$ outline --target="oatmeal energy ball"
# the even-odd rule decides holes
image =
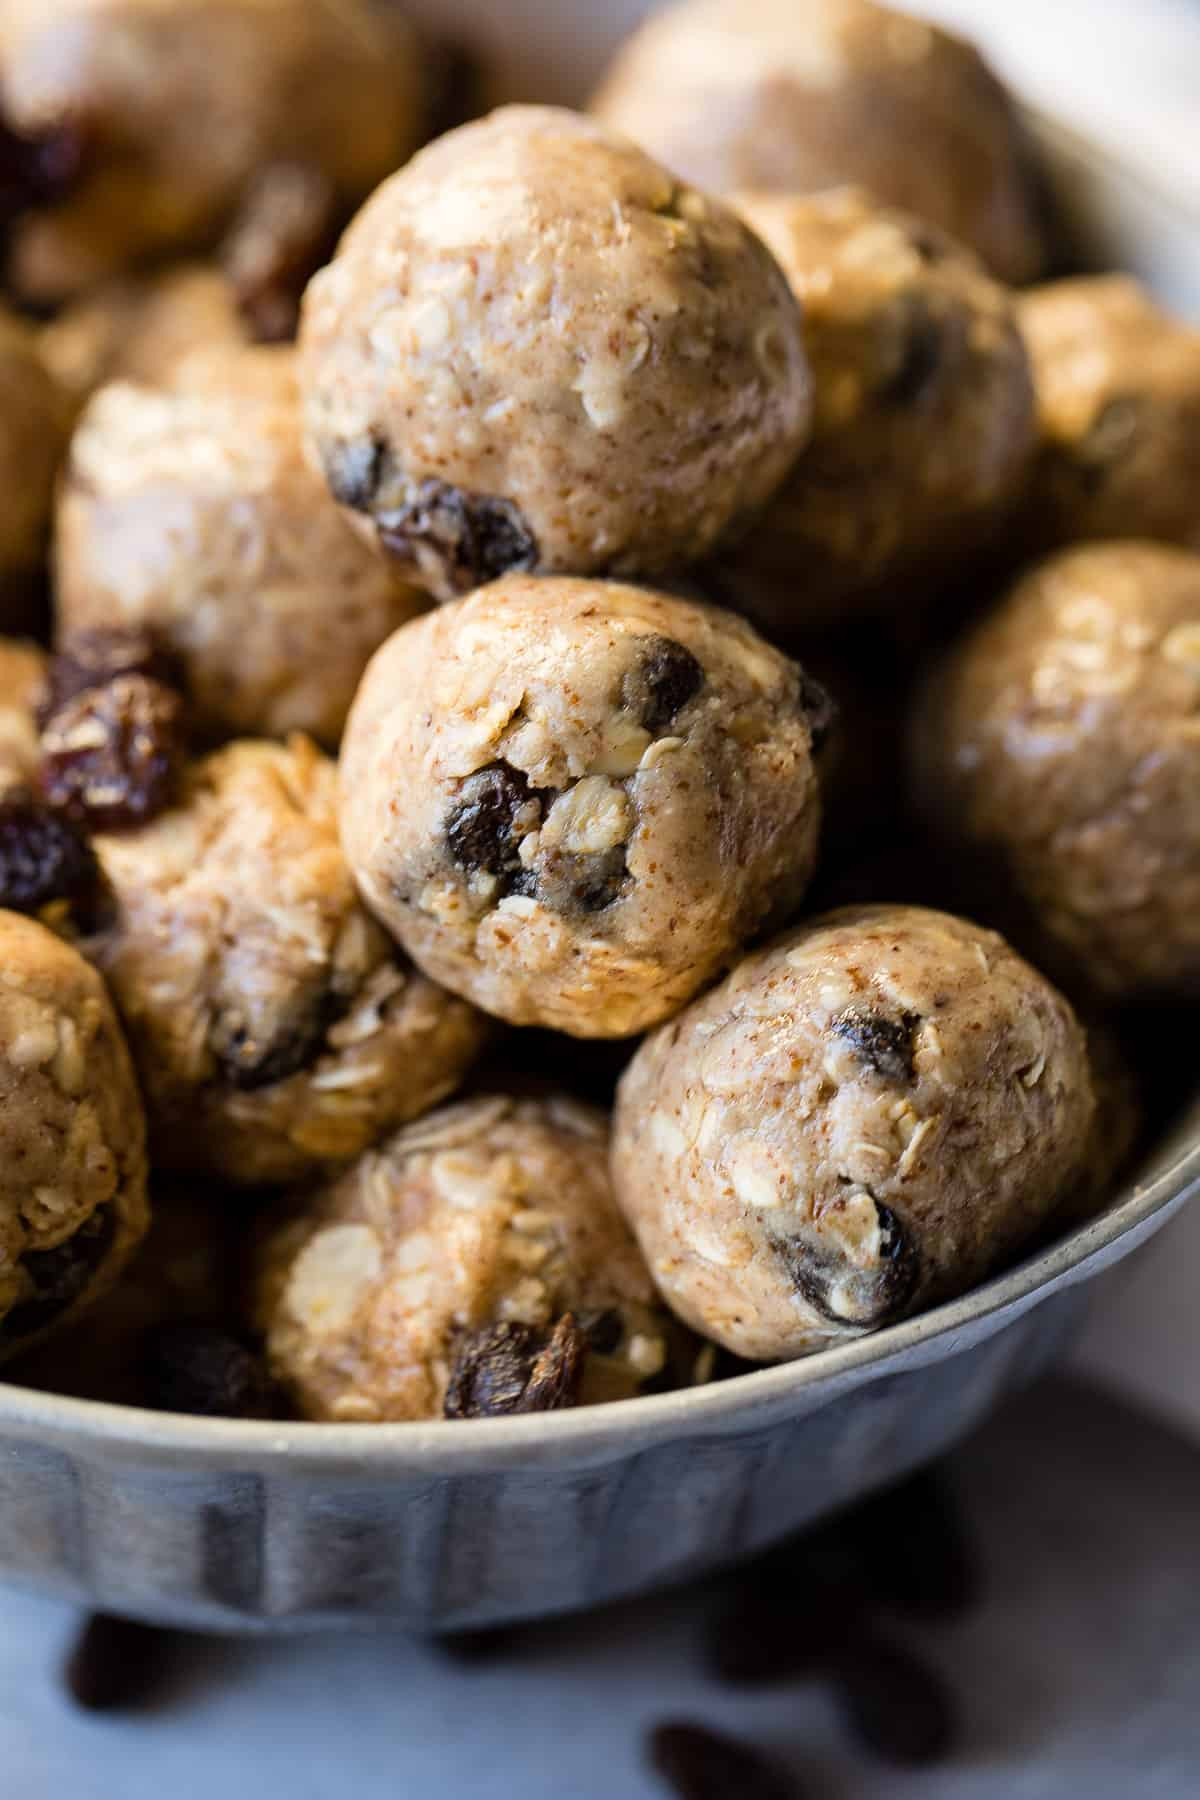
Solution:
[[[418,42],[397,8],[359,0],[6,0],[0,11],[0,68],[6,124],[25,138],[44,141],[54,161],[75,166],[54,205],[31,183],[32,210],[16,223],[10,277],[24,299],[57,302],[146,258],[210,243],[228,221],[250,181],[264,166],[295,162],[324,176],[343,204],[352,205],[412,151],[424,128],[423,70]]]
[[[38,757],[38,740],[33,713],[41,690],[45,661],[43,653],[34,646],[17,640],[0,638],[0,793],[28,783],[34,772]]]
[[[36,335],[25,323],[0,306],[0,478],[5,501],[0,513],[0,631],[21,627],[27,598],[22,590],[38,572],[45,556],[56,475],[65,444],[69,414],[67,401],[38,354]]]
[[[145,1089],[156,1165],[208,1169],[248,1185],[295,1180],[323,1162],[351,1158],[382,1133],[451,1094],[483,1041],[484,1023],[471,1007],[445,993],[411,967],[360,905],[339,846],[335,813],[336,769],[309,741],[296,736],[286,745],[242,741],[189,766],[178,805],[139,830],[98,834],[94,842],[114,897],[113,922],[86,946],[106,976],[126,1026]]]
[[[913,775],[916,801],[946,843],[984,859],[1029,907],[1040,946],[1070,975],[1111,998],[1155,992],[1176,997],[1200,998],[1200,557],[1167,547],[1131,542],[1080,546],[1033,568],[965,639],[912,705]]]
[[[612,1201],[605,1116],[566,1099],[525,1100],[490,1095],[442,1110],[401,1131],[323,1186],[298,1198],[293,1217],[264,1245],[257,1312],[274,1373],[306,1417],[346,1422],[480,1416],[537,1411],[631,1395],[666,1366],[672,1328],[637,1248]]]
[[[187,357],[162,387],[117,383],[101,389],[86,409],[72,441],[56,522],[57,613],[60,638],[86,628],[122,625],[150,628],[179,662],[195,725],[208,737],[304,730],[335,746],[357,683],[372,650],[424,603],[349,526],[303,457],[294,357],[291,349],[225,346]]]
[[[977,251],[999,277],[1013,282],[1035,279],[1045,259],[1031,151],[1008,94],[973,46],[931,24],[865,0],[689,0],[654,14],[621,48],[591,109],[606,125],[629,136],[686,178],[718,193],[746,187],[800,193],[858,181],[880,198],[935,222]]]
[[[77,952],[34,920],[0,911],[0,1355],[6,1355],[54,1325],[68,1322],[82,1305],[109,1286],[146,1230],[147,1218],[144,1114],[125,1045],[101,979]]]
[[[799,310],[773,258],[732,212],[685,186],[639,151],[580,116],[546,107],[511,107],[442,137],[378,190],[350,226],[333,261],[308,286],[300,332],[302,383],[311,444],[337,499],[372,522],[393,557],[444,599],[511,570],[649,575],[695,560],[746,523],[777,486],[806,437],[810,400]]]
[[[815,388],[813,438],[752,534],[730,551],[720,585],[771,633],[787,638],[816,626],[842,623],[868,607],[891,613],[919,610],[923,592],[984,550],[1021,495],[1035,443],[1034,397],[1028,362],[1008,293],[970,255],[937,229],[910,215],[880,206],[859,190],[845,188],[818,196],[742,195],[735,203],[776,255],[802,304]]]
[[[798,668],[733,615],[646,589],[561,577],[511,576],[404,626],[373,659],[357,696],[341,751],[341,827],[345,848],[366,903],[430,977],[512,1023],[546,1025],[584,1038],[634,1033],[666,1017],[719,970],[748,936],[796,909],[812,871],[820,815],[812,752],[828,724],[829,698]]]
[[[1114,275],[1061,281],[1031,292],[1020,301],[1020,324],[1032,357],[1040,416],[1041,455],[1029,493],[1034,534],[1043,544],[1091,538],[1143,537],[1176,542],[1200,551],[1200,504],[1196,476],[1200,465],[1200,331],[1166,315],[1131,276]]]
[[[791,1358],[888,1323],[907,1312],[965,1289],[1039,1229],[1086,1170],[1094,1105],[1085,1038],[1065,1000],[996,935],[944,914],[911,907],[870,906],[827,913],[748,959],[721,985],[646,1040],[620,1083],[612,1166],[617,1195],[663,1296],[686,1321],[738,1354],[755,1359]]]

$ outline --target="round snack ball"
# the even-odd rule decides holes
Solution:
[[[1200,550],[1200,510],[1196,473],[1200,466],[1200,331],[1166,315],[1133,277],[1114,275],[1060,281],[1021,297],[1019,319],[1032,358],[1040,418],[1041,454],[1030,489],[1031,525],[1042,545],[1094,538],[1140,537],[1166,540]]]
[[[191,355],[160,388],[119,383],[103,388],[87,407],[72,442],[56,522],[57,614],[60,638],[82,629],[120,625],[149,628],[178,660],[196,727],[209,738],[306,730],[333,748],[368,656],[393,630],[425,604],[349,526],[303,457],[293,351],[280,348],[223,347]]]
[[[34,714],[43,685],[46,657],[36,646],[18,640],[0,638],[0,792],[29,783],[36,769],[40,752]]]
[[[424,128],[423,69],[417,38],[395,8],[360,0],[54,0],[9,0],[0,13],[0,63],[7,123],[18,133],[74,148],[79,172],[56,202],[18,219],[12,240],[11,281],[25,300],[57,302],[150,257],[210,243],[262,167],[289,161],[323,175],[343,205],[352,205],[412,151]]]
[[[1111,543],[1070,548],[1036,567],[971,631],[912,705],[913,779],[916,802],[946,842],[981,857],[1031,911],[1038,945],[1067,972],[1110,998],[1149,993],[1200,998],[1200,556],[1149,543]]]
[[[627,1397],[667,1367],[672,1329],[639,1252],[612,1200],[605,1115],[566,1099],[525,1100],[489,1095],[443,1109],[398,1133],[323,1186],[299,1196],[293,1217],[263,1245],[256,1320],[266,1340],[272,1371],[305,1417],[345,1422],[483,1416]]]
[[[858,181],[882,199],[936,223],[973,248],[1005,281],[1034,280],[1046,258],[1032,151],[1009,95],[973,46],[930,23],[861,0],[686,0],[652,16],[621,48],[591,108],[605,124],[628,135],[687,179],[718,193],[746,187],[800,193]]]
[[[157,1165],[213,1170],[241,1185],[296,1180],[321,1162],[351,1158],[386,1130],[419,1114],[454,1091],[484,1039],[484,1022],[471,1007],[440,990],[410,966],[359,904],[337,837],[335,765],[304,738],[286,743],[240,742],[189,765],[178,804],[142,829],[97,835],[94,844],[113,894],[112,922],[86,946],[106,975],[126,1026],[145,1089]]]
[[[0,630],[24,626],[28,598],[24,590],[33,582],[44,562],[56,475],[65,446],[69,415],[67,402],[39,355],[35,332],[0,305],[0,479],[5,501],[0,513]]]
[[[1034,396],[1028,361],[1009,296],[970,255],[937,229],[907,214],[880,206],[858,189],[840,189],[820,196],[743,194],[736,204],[777,256],[803,307],[807,350],[814,371],[815,415],[812,439],[753,531],[727,554],[721,587],[771,634],[788,640],[815,627],[843,624],[869,609],[894,614],[919,609],[929,590],[986,550],[1023,489],[1035,440]]]
[[[649,590],[573,578],[511,576],[407,625],[372,659],[350,716],[341,754],[343,843],[366,903],[431,977],[513,1024],[544,1025],[582,1037],[616,1037],[642,1030],[678,1009],[757,930],[794,912],[812,872],[820,821],[812,741],[826,723],[827,695],[734,615]]]
[[[550,108],[514,107],[447,134],[374,193],[305,295],[300,337],[306,416],[312,446],[338,499],[373,522],[390,553],[444,599],[512,570],[646,575],[694,561],[750,518],[778,485],[806,436],[811,401],[798,308],[773,258],[732,212],[684,186],[641,152],[578,115]]]
[[[739,1355],[758,1360],[795,1357],[878,1327],[968,1287],[1040,1228],[1084,1171],[1094,1107],[1086,1041],[1066,1001],[998,936],[945,914],[902,906],[868,906],[827,913],[745,960],[725,982],[645,1041],[621,1082],[614,1129],[613,1173],[617,1196],[665,1300],[689,1323]]]
[[[36,921],[0,911],[0,1357],[70,1319],[111,1284],[143,1234],[148,1221],[144,1114],[129,1057],[103,983],[81,955]]]

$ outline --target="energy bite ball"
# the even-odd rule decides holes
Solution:
[[[69,1319],[111,1284],[147,1228],[144,1113],[126,1048],[101,979],[78,953],[35,921],[0,911],[0,1356]]]
[[[1066,1001],[998,936],[948,915],[911,907],[869,906],[828,913],[744,961],[725,982],[647,1040],[620,1083],[614,1131],[613,1171],[617,1197],[667,1303],[698,1330],[751,1359],[789,1358],[875,1328],[969,1286],[1037,1230],[1085,1170],[1094,1105],[1085,1038]]]
[[[0,631],[23,626],[28,603],[25,591],[44,562],[56,474],[65,445],[69,407],[38,353],[36,336],[28,326],[0,306],[0,479],[5,501],[0,513]]]
[[[241,200],[247,184],[265,165],[296,162],[323,175],[343,205],[351,205],[413,150],[424,126],[421,54],[415,35],[396,9],[359,0],[48,0],[7,0],[0,12],[0,68],[7,125],[29,139],[67,136],[77,141],[77,178],[56,206],[35,208],[18,220],[12,244],[10,277],[22,298],[55,302],[149,257],[212,242]]]
[[[912,706],[914,798],[945,841],[985,859],[1029,907],[1041,945],[1072,975],[1113,998],[1154,991],[1177,997],[1200,997],[1200,557],[1153,544],[1116,543],[1068,549],[1033,569],[963,641]]]
[[[546,1025],[581,1037],[615,1037],[641,1030],[669,1015],[718,970],[747,936],[798,906],[812,869],[820,820],[813,751],[828,722],[828,698],[803,672],[732,615],[649,590],[579,579],[511,576],[405,626],[372,660],[351,713],[341,754],[341,825],[345,849],[366,903],[431,977],[513,1023]]]
[[[720,193],[746,187],[799,193],[859,181],[880,198],[937,223],[975,250],[1000,278],[1017,283],[1035,278],[1046,257],[1031,149],[1005,89],[972,45],[927,22],[861,0],[686,0],[652,16],[621,48],[591,108],[606,125],[632,138],[689,180]]]
[[[45,657],[36,646],[15,640],[0,638],[0,793],[28,783],[34,774],[38,758],[38,738],[34,714],[44,675]]]
[[[346,1422],[480,1416],[537,1411],[631,1395],[667,1365],[672,1327],[635,1244],[612,1202],[605,1115],[566,1100],[524,1101],[490,1095],[445,1109],[399,1132],[326,1185],[298,1199],[295,1216],[264,1244],[256,1310],[274,1374],[306,1417]]]
[[[798,309],[774,260],[732,212],[686,187],[639,151],[575,114],[548,108],[514,106],[441,138],[379,189],[350,226],[333,261],[308,286],[301,324],[302,381],[310,440],[336,498],[371,521],[393,557],[443,599],[513,570],[650,574],[695,560],[746,522],[777,486],[807,433],[810,391]]]
[[[196,762],[185,773],[179,804],[142,830],[97,835],[95,846],[114,898],[114,920],[86,946],[109,980],[142,1076],[152,1127],[156,1165],[215,1170],[237,1184],[276,1183],[297,1179],[322,1162],[351,1158],[387,1129],[422,1112],[454,1090],[484,1038],[481,1017],[413,970],[361,907],[337,840],[335,766],[298,736],[285,745],[244,741]]]
[[[1018,316],[1034,365],[1042,448],[1028,498],[1032,531],[1042,545],[1091,538],[1159,538],[1200,550],[1200,516],[1196,472],[1200,465],[1200,332],[1165,314],[1133,277],[1114,275],[1060,281],[1022,297]]]
[[[88,406],[73,438],[56,520],[58,634],[118,624],[150,628],[179,661],[196,729],[213,739],[245,731],[277,736],[299,728],[334,746],[364,666],[375,647],[425,603],[350,528],[303,457],[293,351],[286,348],[225,347],[193,354],[159,387],[118,383],[102,389]]]
[[[878,204],[860,190],[842,189],[818,196],[742,195],[735,203],[779,259],[802,305],[816,397],[813,438],[753,532],[729,553],[720,585],[769,631],[787,638],[820,625],[842,623],[870,606],[891,613],[919,608],[926,589],[984,550],[1022,491],[1034,445],[1034,398],[1028,362],[1009,296],[970,255],[932,225]]]

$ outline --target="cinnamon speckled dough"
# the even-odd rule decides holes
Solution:
[[[639,151],[577,115],[549,108],[513,107],[443,137],[377,191],[350,227],[332,263],[309,283],[301,324],[302,380],[311,442],[337,498],[375,522],[392,553],[444,599],[512,569],[645,575],[692,561],[745,522],[777,486],[806,435],[811,400],[798,309],[780,270],[735,214],[683,185]]]
[[[44,562],[56,475],[65,445],[68,423],[68,404],[39,356],[36,336],[26,324],[0,306],[0,484],[5,498],[0,513],[0,630],[17,624],[17,594],[11,603],[5,590],[29,580]]]
[[[1035,439],[1034,396],[1027,357],[1008,293],[950,238],[913,216],[880,206],[860,190],[842,189],[818,196],[742,195],[735,203],[774,252],[801,301],[817,399],[812,440],[754,530],[730,551],[721,585],[771,633],[786,637],[872,609],[893,613],[918,610],[930,587],[985,550],[1023,490]]]
[[[59,632],[121,624],[152,628],[180,661],[195,723],[209,737],[305,730],[335,746],[360,675],[373,649],[425,603],[348,525],[303,457],[293,353],[289,348],[223,348],[193,353],[161,388],[117,383],[102,389],[89,404],[74,435],[56,521]]]
[[[434,1113],[365,1155],[328,1184],[301,1198],[295,1217],[264,1246],[257,1313],[274,1372],[306,1417],[347,1422],[440,1417],[457,1346],[465,1334],[503,1321],[545,1328],[569,1310],[595,1346],[586,1355],[582,1401],[624,1398],[665,1368],[671,1328],[635,1243],[613,1204],[609,1170],[606,1117],[567,1099],[525,1100],[487,1096]]]
[[[13,237],[12,280],[24,298],[58,301],[147,257],[211,242],[236,205],[248,181],[266,164],[284,160],[308,165],[326,177],[350,205],[408,156],[423,130],[422,68],[418,42],[397,9],[360,0],[5,0],[0,10],[0,67],[7,119],[18,132],[35,134],[69,125],[82,133],[82,179],[60,203],[19,220]]]
[[[34,709],[41,691],[46,658],[36,646],[17,640],[0,638],[0,792],[9,787],[26,785],[34,771],[39,757],[38,735],[34,719]]]
[[[1018,316],[1032,357],[1039,404],[1042,449],[1029,499],[1033,531],[1043,544],[1091,538],[1158,538],[1200,550],[1200,502],[1196,490],[1200,463],[1200,331],[1164,313],[1132,277],[1115,275],[1062,281],[1023,296]]]
[[[0,1356],[69,1320],[114,1280],[147,1227],[145,1119],[130,1060],[112,1007],[99,976],[76,951],[33,920],[0,911]]]
[[[241,1184],[294,1180],[321,1162],[351,1158],[387,1129],[426,1110],[454,1090],[484,1038],[481,1016],[414,971],[360,906],[337,839],[335,766],[307,740],[296,736],[287,745],[243,741],[190,765],[179,804],[140,830],[98,835],[94,842],[115,898],[115,921],[87,947],[108,978],[142,1075],[151,1120],[156,1165],[212,1169]]]
[[[1066,971],[1111,997],[1151,991],[1200,998],[1200,556],[1143,542],[1086,545],[1060,553],[1031,571],[967,637],[913,705],[914,783],[917,802],[949,843],[998,863],[1020,899],[1030,905],[1042,943]]]
[[[819,819],[812,735],[824,725],[827,696],[735,616],[644,589],[561,577],[511,576],[405,626],[372,660],[351,713],[341,754],[343,842],[366,902],[431,977],[513,1023],[546,1025],[583,1037],[622,1036],[645,1028],[677,1010],[758,929],[795,911],[812,871]]]
[[[631,137],[688,179],[719,193],[745,187],[809,193],[847,181],[860,182],[880,198],[935,222],[977,251],[999,276],[1012,282],[1034,279],[1046,260],[1029,146],[1008,94],[972,46],[936,26],[861,0],[687,0],[653,15],[621,48],[592,107],[603,122]]]
[[[969,1286],[1036,1231],[1085,1170],[1094,1106],[1086,1043],[1066,1001],[998,936],[948,915],[911,907],[873,906],[827,913],[746,960],[724,983],[645,1041],[620,1084],[612,1163],[617,1194],[663,1296],[685,1320],[737,1353],[755,1359],[792,1358],[873,1329]]]

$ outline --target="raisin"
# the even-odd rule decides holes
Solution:
[[[111,1207],[99,1207],[68,1239],[51,1249],[26,1251],[19,1262],[33,1289],[33,1294],[12,1307],[0,1322],[0,1335],[13,1342],[46,1328],[83,1295],[112,1246],[116,1223]]]
[[[873,1264],[859,1268],[839,1258],[825,1256],[810,1235],[776,1244],[796,1291],[823,1317],[834,1323],[861,1329],[874,1329],[896,1316],[911,1298],[920,1273],[919,1258],[905,1230],[891,1209],[875,1199],[880,1236],[879,1256]]]
[[[758,1749],[735,1738],[689,1721],[659,1723],[649,1734],[647,1746],[649,1762],[677,1800],[800,1800],[801,1788],[794,1777]]]
[[[918,295],[908,295],[901,301],[901,322],[902,340],[898,364],[875,390],[877,398],[887,407],[903,407],[915,404],[927,391],[942,368],[946,352],[945,332],[941,323],[934,315],[925,299]]]
[[[1076,449],[1075,461],[1080,483],[1086,493],[1096,493],[1108,478],[1115,466],[1130,454],[1143,427],[1143,404],[1137,395],[1117,395],[1108,400],[1098,411]]]
[[[802,665],[797,664],[799,687],[799,706],[808,724],[813,755],[819,754],[829,740],[838,722],[839,706],[830,691],[808,673]]]
[[[905,1616],[933,1622],[955,1621],[965,1616],[979,1601],[981,1581],[976,1553],[954,1495],[946,1480],[933,1471],[924,1471],[868,1499],[842,1517],[842,1528],[858,1555],[877,1603]]]
[[[83,135],[77,127],[66,125],[53,127],[36,136],[21,136],[0,118],[0,233],[26,211],[61,200],[80,179],[86,162],[86,147]]]
[[[655,736],[663,733],[701,689],[705,680],[703,666],[685,646],[665,636],[653,636],[639,641],[636,663],[625,673],[621,688],[621,703],[638,721],[643,728]]]
[[[451,1660],[464,1665],[475,1665],[495,1660],[510,1650],[518,1639],[518,1634],[512,1627],[496,1627],[469,1629],[438,1634],[431,1641],[436,1649]]]
[[[311,275],[329,259],[337,244],[338,207],[335,186],[323,171],[306,163],[277,163],[264,166],[250,182],[221,252],[241,313],[258,342],[285,342],[295,337],[302,295]]]
[[[476,772],[460,784],[457,800],[445,824],[445,837],[451,860],[466,873],[486,872],[504,883],[510,892],[527,872],[519,859],[519,843],[531,825],[520,816],[540,799],[523,772],[502,760]]]
[[[411,484],[408,501],[379,515],[379,540],[387,552],[406,566],[435,575],[452,592],[466,592],[512,571],[532,569],[538,561],[538,544],[518,507],[508,499],[468,492],[433,478]]]
[[[119,675],[104,686],[86,690],[57,709],[43,731],[39,787],[47,803],[99,829],[138,826],[158,816],[171,802],[183,753],[182,706],[178,694],[155,679],[138,674]]]
[[[831,1030],[850,1045],[855,1053],[874,1073],[887,1080],[898,1083],[912,1081],[914,1074],[913,1033],[920,1021],[916,1014],[906,1013],[897,1021],[878,1011],[852,1008],[842,1012],[831,1021]]]
[[[146,1404],[158,1410],[198,1416],[260,1419],[269,1416],[269,1384],[260,1358],[242,1340],[220,1327],[203,1324],[171,1324],[151,1332],[144,1346],[144,1379]]]
[[[209,1043],[218,1062],[222,1079],[239,1092],[254,1092],[287,1079],[311,1065],[324,1043],[325,1035],[345,1009],[346,998],[335,995],[327,985],[314,990],[308,987],[298,993],[270,1036],[256,1036],[242,1024],[217,1023]]]
[[[613,1308],[581,1314],[578,1321],[590,1351],[600,1355],[612,1355],[620,1346],[624,1333],[624,1325],[620,1312]]]
[[[459,1419],[551,1411],[571,1406],[578,1400],[587,1348],[586,1341],[572,1314],[564,1314],[549,1333],[519,1323],[501,1322],[466,1336],[459,1348],[446,1392],[444,1411],[446,1418]]]
[[[87,1710],[101,1712],[134,1708],[156,1697],[169,1670],[170,1658],[167,1653],[177,1640],[174,1633],[138,1622],[103,1614],[93,1614],[85,1621],[64,1664],[63,1681],[75,1704]]]
[[[861,1634],[838,1656],[834,1673],[837,1694],[849,1728],[861,1744],[888,1762],[904,1765],[924,1765],[943,1758],[952,1747],[958,1729],[953,1699],[940,1677],[919,1657],[869,1634]]]
[[[542,870],[537,892],[546,905],[564,911],[577,909],[587,913],[595,913],[611,905],[620,895],[628,876],[625,845],[619,845],[602,852],[573,854],[559,851],[547,857]]]
[[[427,134],[430,141],[486,112],[488,103],[485,66],[477,51],[465,44],[454,40],[439,40],[429,43],[426,78],[428,99],[427,108]]]
[[[322,460],[326,481],[333,496],[340,505],[359,512],[368,511],[379,486],[385,461],[385,452],[378,442],[367,438],[347,443],[341,442],[325,448]]]
[[[99,863],[83,830],[72,820],[60,815],[18,788],[0,795],[0,908],[32,915],[53,901],[70,901],[80,914],[78,922],[87,930],[103,885]]]
[[[136,675],[147,677],[168,687],[178,686],[179,668],[152,633],[138,627],[90,628],[69,634],[61,642],[56,653],[50,658],[37,711],[37,723],[42,730],[62,706],[87,691],[103,687],[119,676]]]

